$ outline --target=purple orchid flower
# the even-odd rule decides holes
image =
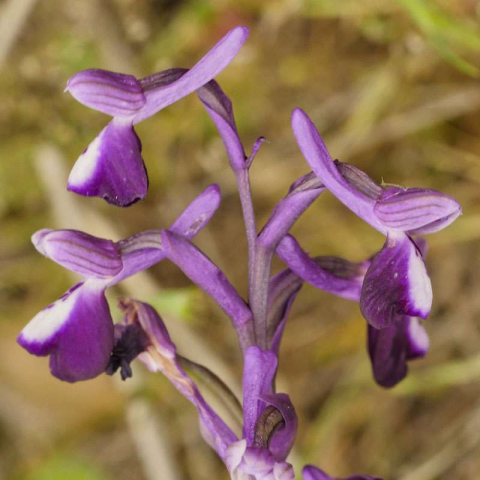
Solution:
[[[147,304],[130,299],[121,301],[120,306],[124,313],[123,320],[115,326],[116,336],[116,343],[106,371],[112,375],[119,367],[123,378],[131,374],[129,363],[137,356],[151,371],[158,371],[164,374],[172,383],[198,410],[201,432],[205,440],[217,453],[225,463],[233,479],[259,479],[294,480],[293,468],[285,460],[293,444],[297,428],[297,419],[294,408],[286,394],[271,393],[271,385],[277,366],[277,357],[273,352],[263,351],[254,345],[246,351],[243,383],[244,399],[244,419],[243,438],[239,439],[215,411],[207,403],[194,382],[182,367],[181,360],[161,318],[155,310]]]
[[[123,299],[120,303],[120,307],[124,314],[122,321],[115,325],[116,343],[106,372],[112,374],[120,368],[122,379],[131,375],[130,363],[136,357],[145,364],[150,371],[163,373],[181,393],[194,405],[198,412],[201,433],[205,440],[216,452],[226,465],[232,480],[294,480],[295,476],[293,468],[286,460],[294,441],[297,429],[297,416],[288,395],[279,393],[272,393],[272,383],[278,364],[277,356],[271,351],[252,346],[246,351],[243,378],[243,415],[244,421],[242,439],[238,437],[219,415],[213,410],[203,396],[195,383],[182,366],[195,364],[178,354],[176,347],[169,335],[164,323],[156,311],[150,305],[131,299]],[[334,480],[321,470],[308,465],[304,470],[304,479],[309,480]],[[381,480],[368,476],[353,476],[344,480]]]
[[[141,143],[134,130],[134,125],[150,117],[160,110],[197,90],[217,75],[233,60],[248,37],[248,29],[244,27],[236,27],[228,33],[190,70],[167,70],[139,80],[132,76],[95,69],[82,71],[72,76],[67,84],[66,91],[70,92],[75,99],[89,107],[112,116],[113,120],[102,131],[78,159],[71,172],[68,182],[68,190],[87,196],[98,196],[115,205],[126,207],[145,197],[148,187],[148,177],[141,154]]]
[[[434,190],[415,188],[382,187],[376,184],[363,172],[352,166],[332,160],[316,128],[305,112],[297,108],[292,115],[292,127],[301,151],[314,172],[328,189],[352,211],[387,237],[384,247],[378,254],[374,256],[364,279],[360,303],[360,307],[364,316],[373,327],[382,328],[389,326],[398,315],[427,318],[430,312],[432,301],[432,289],[422,256],[411,235],[434,233],[451,224],[461,213],[460,205],[453,197]]]
[[[287,235],[280,243],[277,249],[277,255],[287,264],[288,269],[278,274],[276,278],[282,278],[283,288],[287,292],[293,287],[299,289],[298,279],[305,281],[317,288],[340,297],[360,302],[365,273],[370,269],[371,259],[356,264],[337,257],[319,257],[311,258],[300,246],[293,236]],[[368,351],[372,366],[373,376],[379,385],[389,388],[394,386],[406,376],[408,371],[407,362],[425,356],[429,347],[429,338],[419,318],[402,315],[396,315],[390,325],[380,330],[367,324],[367,331]],[[423,257],[426,252],[426,242],[421,239],[416,239]],[[277,279],[276,283],[281,284]]]
[[[66,292],[62,297],[35,316],[22,331],[18,339],[19,344],[32,354],[42,356],[50,355],[50,368],[53,375],[62,380],[71,382],[93,378],[104,371],[114,345],[114,330],[109,308],[104,293],[107,288],[153,265],[166,257],[161,241],[161,229],[143,232],[118,242],[98,238],[85,233],[71,230],[52,230],[44,229],[33,235],[32,240],[36,248],[44,255],[70,270],[79,274],[85,279]],[[186,239],[192,238],[207,224],[219,205],[220,197],[218,186],[212,185],[194,200],[170,227],[170,231]]]

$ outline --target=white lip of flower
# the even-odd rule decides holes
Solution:
[[[295,476],[292,466],[286,462],[277,462],[268,450],[256,447],[247,448],[247,441],[244,439],[230,445],[227,451],[226,458],[226,463],[230,473],[232,480],[294,480]]]

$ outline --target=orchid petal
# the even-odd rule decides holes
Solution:
[[[318,288],[325,291],[344,298],[358,301],[362,287],[363,277],[365,270],[365,264],[354,264],[341,259],[336,259],[331,257],[312,259],[302,249],[294,237],[290,235],[286,235],[280,243],[277,249],[276,253],[298,277]]]
[[[148,178],[141,154],[141,143],[132,126],[131,122],[122,121],[117,118],[109,123],[89,146],[76,162],[70,174],[68,181],[68,190],[84,196],[95,196],[104,198],[107,202],[119,206],[126,207],[145,197],[148,187]]]
[[[383,192],[375,205],[374,211],[381,223],[387,228],[406,232],[410,234],[423,234],[436,232],[450,225],[461,213],[461,207],[453,197],[434,190],[415,188],[402,189],[398,188],[390,188]]]
[[[275,375],[278,362],[275,354],[268,350],[262,350],[256,346],[250,346],[245,353],[243,383],[242,381],[244,422],[243,429],[243,436],[247,441],[248,446],[252,446],[255,435],[255,426],[258,416],[265,406],[265,402],[261,400],[260,396],[271,392],[272,384]]]
[[[189,240],[198,234],[210,220],[220,205],[220,189],[218,185],[214,184],[208,187],[190,203],[190,204],[180,215],[168,230]]]
[[[170,231],[164,230],[162,233],[162,244],[167,257],[174,263],[195,283],[217,302],[217,303],[227,314],[232,320],[235,327],[239,333],[241,342],[242,342],[241,332],[251,320],[251,314],[250,310],[243,299],[242,299],[221,270],[206,257],[202,252],[186,239]]]
[[[238,134],[233,113],[232,103],[222,90],[217,82],[212,80],[197,91],[199,97],[216,126],[225,146],[229,160],[234,171],[240,171],[246,168],[246,157],[242,143]]]
[[[93,378],[102,373],[107,365],[114,343],[114,335],[113,326],[107,302],[104,295],[104,282],[88,280],[84,283],[79,283],[68,291],[58,300],[37,314],[22,331],[18,338],[18,343],[30,353],[35,355],[42,356],[50,355],[50,368],[53,375],[61,380],[72,382]]]
[[[401,232],[388,234],[387,240],[382,250],[377,254],[373,258],[364,280],[360,302],[360,307],[363,315],[374,328],[384,328],[391,324],[392,320],[399,315],[427,318],[430,312],[432,301],[432,289],[423,258],[418,249],[410,237]]]
[[[108,279],[115,276],[122,270],[123,264],[118,249],[112,241],[96,237],[79,231],[71,230],[54,230],[44,229],[35,233],[32,237],[32,241],[39,252],[68,269],[88,278]]]
[[[142,87],[136,78],[131,75],[127,75],[98,69],[88,69],[77,73],[68,80],[66,89],[76,100],[85,105],[98,111],[105,113],[114,117],[124,117],[131,118],[145,105],[146,101]]]
[[[273,276],[269,283],[268,310],[268,334],[271,344],[271,349],[278,357],[280,344],[286,322],[288,318],[291,307],[295,299],[303,284],[303,280],[295,275],[290,269],[286,269]]]
[[[344,179],[337,166],[333,161],[314,124],[303,110],[299,109],[295,109],[292,114],[292,127],[298,144],[304,156],[311,168],[329,190],[343,203],[358,216],[378,230],[386,235],[387,229],[379,222],[374,213],[374,209],[375,201],[350,185],[348,181]]]
[[[226,34],[197,64],[176,80],[169,84],[157,89],[145,89],[146,104],[141,111],[136,114],[133,120],[134,125],[144,120],[160,110],[195,91],[207,83],[220,73],[236,56],[248,37],[249,32],[246,27],[236,27]]]
[[[258,243],[268,249],[275,249],[284,236],[285,236],[299,218],[313,202],[325,189],[318,179],[310,173],[302,177],[293,184],[287,196],[278,203],[265,226],[259,235],[258,239]]]
[[[151,344],[139,357],[151,371],[160,371],[168,378],[178,391],[184,395],[197,409],[201,426],[201,431],[207,441],[216,451],[221,458],[225,461],[228,446],[237,440],[236,436],[217,414],[213,410],[204,399],[193,380],[187,375],[178,362],[176,348],[170,337],[163,321],[156,311],[148,304],[129,299],[123,301],[120,306],[124,313],[123,324],[127,325],[136,324],[140,326]]]
[[[284,424],[276,428],[271,436],[268,448],[277,461],[282,461],[286,459],[293,446],[298,426],[298,419],[293,405],[288,395],[281,393],[276,393],[274,394],[266,394],[260,395],[260,399],[279,410],[284,420]]]
[[[429,343],[427,334],[423,326],[417,318],[411,317],[398,317],[387,327],[380,330],[368,325],[368,348],[369,354],[372,364],[373,375],[378,384],[387,388],[391,388],[401,381],[406,375],[408,370],[407,365],[407,360],[411,360],[417,358],[425,356],[428,350]]]

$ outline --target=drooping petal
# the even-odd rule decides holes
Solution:
[[[280,243],[277,249],[276,253],[298,277],[320,289],[341,297],[352,300],[359,301],[366,264],[362,263],[356,264],[332,257],[319,257],[315,259],[310,258],[306,252],[305,253],[292,235],[286,235]]]
[[[428,350],[429,343],[427,334],[423,326],[417,318],[409,317],[397,317],[389,326],[380,330],[368,325],[368,350],[372,365],[373,375],[378,384],[389,389],[405,378],[408,370],[407,361],[417,358],[425,356]]]
[[[242,384],[243,396],[243,411],[244,417],[243,432],[243,436],[247,441],[248,446],[252,446],[255,435],[255,426],[258,416],[265,406],[265,402],[261,400],[260,396],[266,394],[271,393],[273,379],[274,379],[278,362],[275,354],[268,350],[263,350],[256,346],[250,346],[245,353],[243,380]]]
[[[76,162],[70,174],[68,181],[68,190],[84,196],[95,196],[103,198],[109,203],[119,206],[126,207],[145,197],[148,189],[148,178],[141,154],[141,143],[133,128],[131,122],[126,122],[116,118],[109,123],[89,146]]]
[[[44,229],[35,233],[32,237],[32,241],[38,251],[47,257],[68,269],[88,278],[92,278],[105,279],[113,277],[121,271],[123,266],[119,251],[114,242],[93,236],[80,231],[70,230],[56,230]]]
[[[227,314],[231,319],[237,331],[242,345],[248,340],[245,336],[245,329],[251,329],[251,311],[222,271],[207,257],[196,247],[186,239],[172,232],[165,230],[162,233],[162,245],[167,257],[181,269],[188,277],[208,294]]]
[[[304,480],[383,480],[379,478],[366,475],[356,475],[350,476],[344,479],[336,478],[332,477],[324,472],[324,471],[318,468],[311,465],[306,465],[302,471]]]
[[[249,32],[246,27],[236,27],[226,34],[198,63],[187,72],[171,83],[160,88],[154,89],[149,89],[144,86],[146,100],[146,104],[140,112],[135,115],[133,122],[135,124],[144,120],[160,110],[195,91],[207,83],[220,73],[236,56],[248,37]]]
[[[295,440],[298,426],[298,419],[293,405],[288,395],[281,393],[265,394],[260,396],[261,400],[274,407],[280,412],[283,418],[283,424],[274,429],[269,440],[268,448],[277,461],[282,461],[286,459],[292,448]]]
[[[36,315],[22,331],[18,338],[18,343],[32,354],[40,356],[50,355],[50,368],[53,375],[59,379],[71,382],[93,378],[104,372],[114,344],[114,332],[108,304],[104,295],[104,282],[93,280],[88,280],[73,287],[58,300]]]
[[[251,447],[247,447],[247,441],[241,440],[230,445],[228,449],[226,463],[230,473],[232,480],[294,480],[295,476],[293,468],[288,462],[277,462],[268,450],[264,448]]]
[[[418,234],[427,234],[436,232],[450,225],[461,213],[461,207],[453,197],[434,190],[415,188],[409,188],[405,189],[393,187],[384,191],[375,205],[374,211],[381,223],[387,228],[406,232],[411,235]]]
[[[328,190],[357,215],[382,233],[386,234],[387,230],[378,220],[373,210],[376,201],[355,188],[342,176],[337,166],[333,161],[321,137],[314,124],[303,110],[299,109],[295,109],[292,114],[292,127],[298,144],[304,156],[311,168],[320,179]]]
[[[123,324],[128,325],[136,324],[140,326],[151,344],[138,357],[151,371],[159,371],[164,374],[179,391],[197,408],[202,432],[206,441],[213,447],[221,458],[225,461],[227,454],[227,449],[230,444],[237,441],[237,437],[207,403],[194,382],[185,372],[180,365],[177,358],[176,347],[169,335],[165,325],[156,311],[148,304],[126,298],[120,305],[124,313]]]
[[[391,232],[388,236],[385,244],[381,251],[373,257],[371,264],[365,276],[360,302],[360,307],[363,315],[374,328],[384,328],[390,325],[395,316],[403,315],[415,317],[427,318],[430,312],[432,301],[432,289],[422,256],[412,239],[403,233],[399,232]]]
[[[313,202],[325,189],[318,178],[314,174],[309,173],[298,180],[292,185],[289,192],[276,206],[265,226],[259,235],[258,240],[259,244],[268,249],[275,249],[284,236],[285,236],[299,218]]]
[[[88,69],[74,74],[68,81],[65,91],[67,91],[79,102],[91,108],[115,117],[124,117],[131,118],[145,105],[146,101],[142,87],[138,81],[134,76],[117,73],[99,69]]]

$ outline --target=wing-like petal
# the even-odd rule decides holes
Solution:
[[[18,343],[32,354],[42,356],[50,355],[50,368],[53,375],[59,379],[71,382],[93,378],[104,372],[114,345],[114,332],[108,304],[104,295],[104,282],[93,280],[88,280],[73,287],[58,300],[37,314],[22,331],[18,338]]]
[[[382,233],[387,234],[386,228],[379,222],[374,213],[375,200],[371,198],[355,188],[348,182],[343,177],[336,165],[333,161],[321,137],[314,124],[303,110],[299,109],[295,109],[292,114],[292,127],[298,144],[304,156],[311,168],[320,179],[327,189],[351,210],[357,215]]]
[[[236,27],[226,34],[198,63],[187,72],[171,83],[160,88],[151,90],[144,88],[146,100],[146,104],[140,112],[135,115],[133,122],[135,124],[144,120],[160,110],[197,90],[218,75],[236,56],[248,37],[249,32],[246,27]]]
[[[124,117],[131,118],[145,105],[146,101],[142,87],[135,77],[128,75],[97,69],[89,69],[77,73],[68,80],[66,90],[79,102],[91,108],[115,117]]]
[[[80,231],[70,230],[54,230],[44,229],[35,233],[32,237],[32,241],[39,252],[66,268],[88,278],[92,278],[105,279],[113,277],[121,271],[123,266],[119,251],[114,242],[93,236]]]
[[[365,263],[354,264],[341,259],[335,259],[331,257],[312,259],[308,255],[300,246],[293,236],[287,234],[280,243],[277,249],[277,254],[297,276],[315,287],[333,294],[347,299],[359,301],[360,293],[362,288],[363,276],[365,272]]]
[[[374,211],[381,223],[387,228],[406,232],[410,234],[427,234],[436,232],[450,225],[461,213],[461,208],[459,204],[453,197],[434,190],[415,188],[404,189],[393,187],[384,191],[375,205]]]

